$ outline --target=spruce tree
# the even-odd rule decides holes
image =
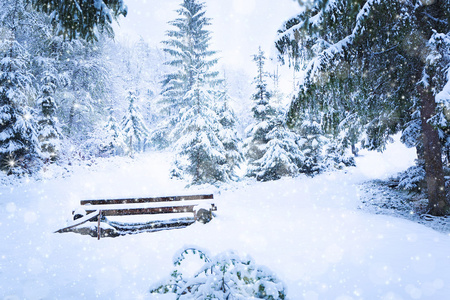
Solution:
[[[90,41],[97,41],[100,33],[105,32],[113,37],[113,30],[111,25],[113,19],[117,19],[120,15],[127,16],[127,8],[124,4],[124,0],[97,0],[93,1],[77,0],[29,0],[37,10],[48,14],[58,33],[72,40],[73,39],[81,38]]]
[[[0,155],[1,169],[5,171],[9,174],[18,173],[25,171],[31,171],[33,160],[37,160],[39,152],[37,135],[31,112],[27,104],[28,97],[32,90],[32,76],[28,70],[29,62],[29,58],[28,54],[12,36],[11,39],[0,41],[0,54],[2,59],[0,61]]]
[[[149,133],[149,131],[141,114],[140,109],[137,102],[138,98],[135,92],[129,91],[127,96],[128,108],[124,117],[122,121],[122,130],[126,138],[126,142],[129,148],[131,156],[134,150],[139,152],[145,150],[145,148]]]
[[[247,176],[254,177],[258,180],[263,181],[280,179],[283,176],[295,176],[299,170],[299,166],[304,160],[303,153],[300,152],[296,143],[297,135],[285,127],[285,123],[281,116],[283,115],[282,111],[271,104],[271,94],[267,89],[267,79],[269,76],[264,69],[265,59],[264,52],[259,48],[258,54],[254,55],[253,59],[257,66],[257,75],[254,82],[256,88],[256,92],[252,97],[254,101],[254,106],[252,110],[255,123],[247,128],[246,150],[246,154],[249,164],[247,172]]]
[[[38,136],[40,144],[43,159],[49,161],[54,161],[57,159],[60,149],[60,126],[56,114],[57,105],[54,96],[57,86],[58,79],[54,73],[47,70],[44,73],[41,82],[41,86],[39,92],[40,96],[37,100],[37,104],[39,111],[37,119]]]
[[[298,136],[285,125],[284,119],[280,118],[275,123],[274,127],[267,135],[269,141],[266,146],[264,154],[261,158],[252,162],[248,169],[247,175],[255,178],[260,181],[278,180],[279,178],[287,176],[292,177],[297,175],[300,170],[299,166],[305,166],[307,162],[304,154],[300,149],[297,143]]]
[[[390,136],[412,124],[414,112],[420,113],[420,141],[415,145],[423,145],[423,150],[418,149],[419,159],[423,161],[425,167],[430,213],[437,215],[448,213],[450,209],[450,203],[446,197],[441,153],[442,149],[439,137],[439,127],[445,128],[448,124],[438,124],[437,120],[442,120],[441,105],[446,106],[450,101],[448,96],[441,99],[436,95],[440,95],[449,79],[445,76],[449,65],[444,63],[450,52],[450,48],[443,37],[448,36],[450,29],[450,3],[444,0],[428,1],[411,0],[401,1],[319,1],[310,9],[286,22],[281,30],[277,46],[282,55],[288,54],[306,61],[305,75],[299,95],[292,103],[290,113],[291,125],[302,112],[299,103],[313,101],[318,102],[319,106],[328,107],[324,91],[332,86],[337,87],[343,100],[345,95],[354,95],[339,112],[356,113],[367,137],[366,147],[373,149],[383,149]],[[354,94],[356,90],[360,91],[359,95]]]
[[[276,109],[269,103],[271,94],[267,89],[267,81],[268,75],[264,69],[265,59],[264,52],[259,48],[258,54],[254,55],[253,60],[257,66],[257,75],[254,79],[254,83],[256,87],[256,91],[252,96],[254,103],[252,109],[253,116],[255,123],[246,128],[247,138],[245,142],[246,156],[250,163],[259,159],[264,155],[266,146],[270,139],[267,136],[274,126],[273,121],[275,117]]]
[[[238,137],[236,125],[237,121],[233,108],[230,105],[230,99],[225,81],[224,80],[223,89],[219,93],[217,102],[218,108],[217,107],[218,121],[222,126],[219,132],[218,130],[218,136],[222,143],[225,150],[226,164],[228,177],[234,180],[238,179],[236,172],[236,170],[240,165],[243,160],[243,157],[241,149],[242,140]]]
[[[0,42],[0,169],[10,174],[20,174],[35,171],[35,167],[40,163],[38,142],[33,112],[30,106],[34,99],[35,90],[32,84],[34,79],[30,69],[31,65],[30,54],[19,40],[24,32],[24,23],[32,17],[25,8],[24,2],[20,0],[2,2],[2,13],[0,17],[0,26],[3,30],[4,35]]]
[[[113,110],[110,108],[110,114],[107,121],[104,126],[104,128],[107,134],[106,139],[105,146],[105,150],[112,155],[123,155],[127,146],[125,141],[125,137],[119,123],[116,119],[113,114]]]
[[[165,76],[162,82],[162,98],[160,102],[161,110],[161,114],[167,117],[161,129],[165,130],[158,136],[165,135],[168,139],[168,144],[176,142],[179,137],[172,131],[174,127],[179,121],[179,111],[192,105],[192,103],[187,102],[185,95],[193,90],[197,78],[202,75],[202,83],[210,87],[214,86],[218,81],[218,72],[211,70],[217,64],[217,58],[214,58],[216,52],[209,49],[210,39],[210,33],[206,27],[210,25],[210,19],[205,16],[205,3],[200,3],[196,0],[183,0],[177,12],[179,17],[168,23],[175,28],[166,32],[167,40],[162,42],[164,46],[163,51],[169,55],[170,59],[166,64],[171,67],[173,71]]]
[[[177,153],[172,174],[177,177],[188,178],[192,184],[214,184],[221,182],[228,181],[230,174],[227,164],[226,150],[220,138],[218,133],[222,131],[217,114],[212,108],[212,95],[199,74],[191,91],[184,96],[184,101],[191,103],[191,106],[183,109],[180,113],[180,121],[175,129],[177,133],[180,137],[176,144]]]
[[[176,154],[172,175],[189,179],[192,184],[201,184],[206,183],[213,184],[230,179],[229,169],[226,165],[226,151],[219,137],[222,126],[214,109],[215,95],[214,86],[222,80],[217,80],[218,72],[211,69],[216,65],[217,60],[214,56],[216,52],[209,50],[210,33],[206,28],[210,23],[210,19],[205,17],[205,10],[204,3],[200,3],[196,0],[183,0],[177,12],[179,17],[169,23],[175,28],[167,32],[168,40],[162,42],[165,46],[164,51],[170,55],[171,59],[166,64],[172,67],[173,72],[166,75],[163,81],[162,100],[162,113],[168,117],[160,127],[164,132],[154,133],[152,137],[168,137],[162,143],[175,144]]]

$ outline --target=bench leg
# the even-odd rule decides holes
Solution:
[[[102,217],[102,212],[100,209],[99,213],[98,218],[97,236],[97,237],[99,241],[101,237],[101,226],[100,222]]]

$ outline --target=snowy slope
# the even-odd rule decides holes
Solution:
[[[195,190],[184,191],[184,182],[168,179],[168,153],[151,153],[137,157],[135,161],[124,158],[97,163],[93,171],[80,167],[69,177],[37,182],[31,181],[16,187],[0,186],[0,299],[175,299],[171,296],[148,294],[149,287],[169,275],[173,255],[185,245],[195,245],[207,249],[213,254],[232,249],[243,255],[248,254],[254,258],[257,264],[265,265],[287,284],[289,299],[447,299],[450,289],[450,237],[409,221],[381,215],[372,215],[359,210],[359,183],[369,179],[386,177],[411,165],[414,158],[414,151],[395,143],[384,153],[365,153],[358,160],[358,167],[334,173],[323,174],[314,178],[301,177],[264,183],[245,181],[219,190],[214,188],[201,190],[214,193],[218,207],[217,216],[210,224],[196,224],[184,229],[140,234],[100,240],[72,233],[57,234],[51,233],[63,226],[80,199],[91,198],[172,195],[199,192]]]

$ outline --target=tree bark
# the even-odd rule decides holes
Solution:
[[[436,103],[432,91],[428,88],[420,86],[419,91],[422,102],[421,111],[423,150],[423,156],[425,165],[426,181],[428,196],[428,209],[430,214],[438,216],[443,215],[449,212],[450,204],[446,198],[446,194],[441,151],[441,146],[437,129],[435,128],[427,122],[434,114],[436,109]]]

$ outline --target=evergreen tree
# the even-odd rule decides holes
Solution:
[[[202,80],[202,85],[206,85],[211,87],[217,83],[218,72],[212,71],[212,67],[216,65],[217,59],[213,57],[217,52],[209,50],[210,37],[210,33],[206,28],[210,23],[210,19],[205,17],[205,10],[204,3],[200,3],[196,0],[184,0],[177,11],[179,17],[169,23],[169,24],[176,28],[169,30],[166,34],[169,39],[163,42],[164,46],[163,51],[170,55],[170,59],[166,64],[171,67],[173,71],[165,76],[162,85],[161,114],[167,116],[165,123],[161,128],[166,131],[158,135],[164,135],[170,138],[168,143],[174,143],[179,137],[171,131],[175,125],[179,122],[179,111],[193,104],[186,101],[185,95],[193,90],[197,79],[201,74]]]
[[[135,151],[139,152],[145,150],[147,140],[149,133],[149,131],[141,114],[140,109],[137,102],[138,98],[135,92],[129,91],[127,98],[127,102],[129,103],[128,109],[122,121],[122,129],[126,137],[126,142],[129,148],[131,155]]]
[[[254,105],[251,110],[253,114],[253,118],[257,122],[246,129],[247,133],[247,137],[245,145],[246,149],[246,155],[250,162],[260,159],[264,154],[264,150],[266,145],[269,140],[267,136],[270,131],[272,130],[274,125],[272,121],[275,116],[275,109],[269,104],[270,97],[270,93],[267,89],[267,85],[266,81],[268,76],[264,69],[265,57],[263,52],[260,47],[258,54],[254,55],[253,59],[257,65],[257,75],[254,79],[254,83],[256,86],[256,92],[252,96],[254,103]]]
[[[15,173],[20,173],[24,170],[30,171],[32,161],[38,157],[38,142],[35,127],[30,109],[27,105],[28,96],[32,93],[32,76],[28,71],[29,56],[12,36],[12,40],[4,40],[0,41],[0,54],[2,58],[0,61],[0,154],[1,168],[10,174]]]
[[[236,127],[236,117],[232,107],[229,105],[230,99],[225,82],[223,88],[218,98],[218,103],[219,107],[217,108],[218,120],[221,126],[221,129],[218,133],[219,138],[224,146],[225,152],[227,173],[229,177],[235,180],[239,177],[236,174],[236,167],[237,169],[243,160],[243,156],[241,150],[241,139],[238,137]]]
[[[276,123],[272,130],[268,133],[267,138],[269,139],[263,156],[259,159],[252,162],[249,167],[247,174],[261,181],[277,180],[284,176],[296,176],[300,170],[299,166],[304,166],[307,164],[305,155],[300,149],[296,142],[298,138],[296,134],[286,127],[284,120],[279,119]]]
[[[0,164],[0,168],[10,174],[17,174],[34,171],[35,165],[39,163],[38,159],[39,155],[38,142],[32,111],[29,105],[29,99],[33,99],[35,91],[32,84],[33,76],[30,71],[30,56],[26,48],[22,46],[18,39],[21,38],[24,20],[30,17],[25,9],[24,1],[5,1],[2,8],[3,10],[0,16],[0,26],[3,30],[4,35],[0,42]]]
[[[226,166],[226,152],[218,133],[222,131],[217,114],[214,109],[215,95],[214,86],[221,81],[217,79],[218,72],[212,70],[218,61],[214,56],[216,52],[209,50],[210,33],[205,27],[210,25],[210,19],[205,17],[204,3],[199,3],[195,0],[183,0],[177,12],[180,17],[169,23],[176,28],[167,32],[168,40],[163,42],[165,46],[164,51],[170,55],[171,60],[166,63],[172,68],[173,72],[166,75],[163,81],[162,100],[162,113],[169,117],[159,127],[163,132],[154,132],[152,137],[158,139],[160,143],[169,145],[175,143],[177,154],[174,163],[173,175],[180,177],[189,177],[192,184],[214,183],[230,180],[230,168]]]
[[[450,50],[443,38],[450,32],[450,4],[447,0],[425,1],[416,0],[398,1],[357,1],[338,0],[334,1],[317,1],[315,6],[285,23],[280,31],[280,37],[276,44],[282,55],[290,53],[291,57],[305,61],[305,75],[299,95],[292,103],[289,118],[292,125],[302,112],[300,103],[314,101],[324,108],[328,107],[326,92],[333,85],[340,93],[340,99],[346,99],[345,95],[351,95],[339,112],[356,113],[361,124],[365,128],[366,146],[372,149],[383,149],[391,135],[411,124],[413,112],[420,112],[420,141],[415,145],[423,145],[423,150],[418,149],[419,159],[424,161],[430,214],[440,215],[448,212],[450,204],[446,197],[441,154],[442,150],[438,127],[447,127],[447,124],[438,124],[437,120],[442,120],[438,102],[444,106],[450,102],[447,96],[440,100],[438,96],[448,81],[446,74],[449,65],[444,63]]]
[[[264,52],[259,48],[258,54],[254,55],[253,59],[257,66],[257,75],[254,79],[254,83],[256,86],[256,91],[252,96],[254,103],[252,110],[253,116],[255,123],[249,126],[246,130],[247,137],[244,145],[246,158],[247,158],[250,165],[262,158],[264,155],[266,150],[267,144],[270,140],[268,135],[274,127],[274,119],[276,116],[276,109],[269,103],[271,95],[267,88],[267,83],[266,83],[268,76],[264,69],[265,59]],[[254,172],[253,168],[250,168],[250,172],[248,175],[253,176]]]
[[[298,129],[300,137],[297,143],[299,146],[302,153],[304,153],[304,160],[300,166],[300,172],[310,175],[314,175],[320,173],[324,168],[323,164],[324,158],[322,152],[323,147],[326,142],[326,138],[324,136],[319,123],[313,120],[309,119],[305,119],[299,127]]]
[[[301,166],[305,164],[305,155],[300,150],[297,144],[298,136],[286,127],[283,119],[282,121],[283,112],[280,108],[274,107],[271,103],[272,99],[272,95],[267,88],[267,79],[270,75],[264,71],[265,58],[264,53],[260,47],[258,53],[253,59],[257,66],[257,75],[254,82],[256,86],[256,92],[252,97],[254,101],[254,107],[252,108],[253,116],[256,122],[248,128],[247,132],[246,149],[246,154],[249,163],[247,175],[262,181],[273,180],[279,179],[283,176],[295,176],[299,171]]]
[[[52,41],[57,59],[58,69],[66,78],[66,83],[59,92],[60,100],[59,113],[64,124],[64,133],[72,138],[77,144],[83,142],[96,125],[96,121],[103,118],[107,113],[107,104],[105,101],[109,96],[111,78],[109,60],[103,56],[103,48],[107,41],[103,40],[93,44],[89,44],[81,40],[65,41],[60,38],[56,37]]]
[[[56,111],[57,107],[54,96],[57,86],[57,79],[53,72],[45,71],[42,78],[41,85],[39,93],[40,95],[37,101],[39,112],[37,120],[38,136],[40,144],[42,156],[44,160],[55,161],[60,150],[60,138],[59,123],[56,117]]]
[[[125,144],[125,137],[121,129],[119,124],[114,117],[111,109],[111,112],[106,122],[100,122],[94,127],[93,131],[89,133],[88,138],[81,146],[83,150],[83,154],[92,157],[107,157],[117,155],[123,155],[126,151],[130,150],[129,146]]]
[[[66,38],[73,39],[81,38],[90,41],[94,41],[98,40],[99,33],[104,32],[112,36],[113,32],[111,24],[113,19],[117,19],[121,15],[127,16],[127,8],[124,4],[124,0],[97,0],[93,1],[77,0],[29,0],[37,10],[47,13],[51,18],[52,22],[56,28],[57,32]]]
[[[110,114],[107,121],[104,126],[104,128],[107,134],[106,137],[105,150],[112,155],[123,155],[127,146],[125,142],[125,137],[121,129],[119,124],[116,119],[113,115],[112,109],[110,109]]]
[[[185,95],[184,101],[193,104],[189,107],[183,109],[180,113],[180,121],[175,129],[177,133],[181,138],[176,142],[177,155],[175,162],[175,167],[172,174],[177,177],[189,177],[192,184],[213,184],[230,180],[230,170],[227,164],[226,150],[219,136],[219,132],[223,132],[217,114],[212,108],[212,97],[210,91],[199,75],[192,90]]]

